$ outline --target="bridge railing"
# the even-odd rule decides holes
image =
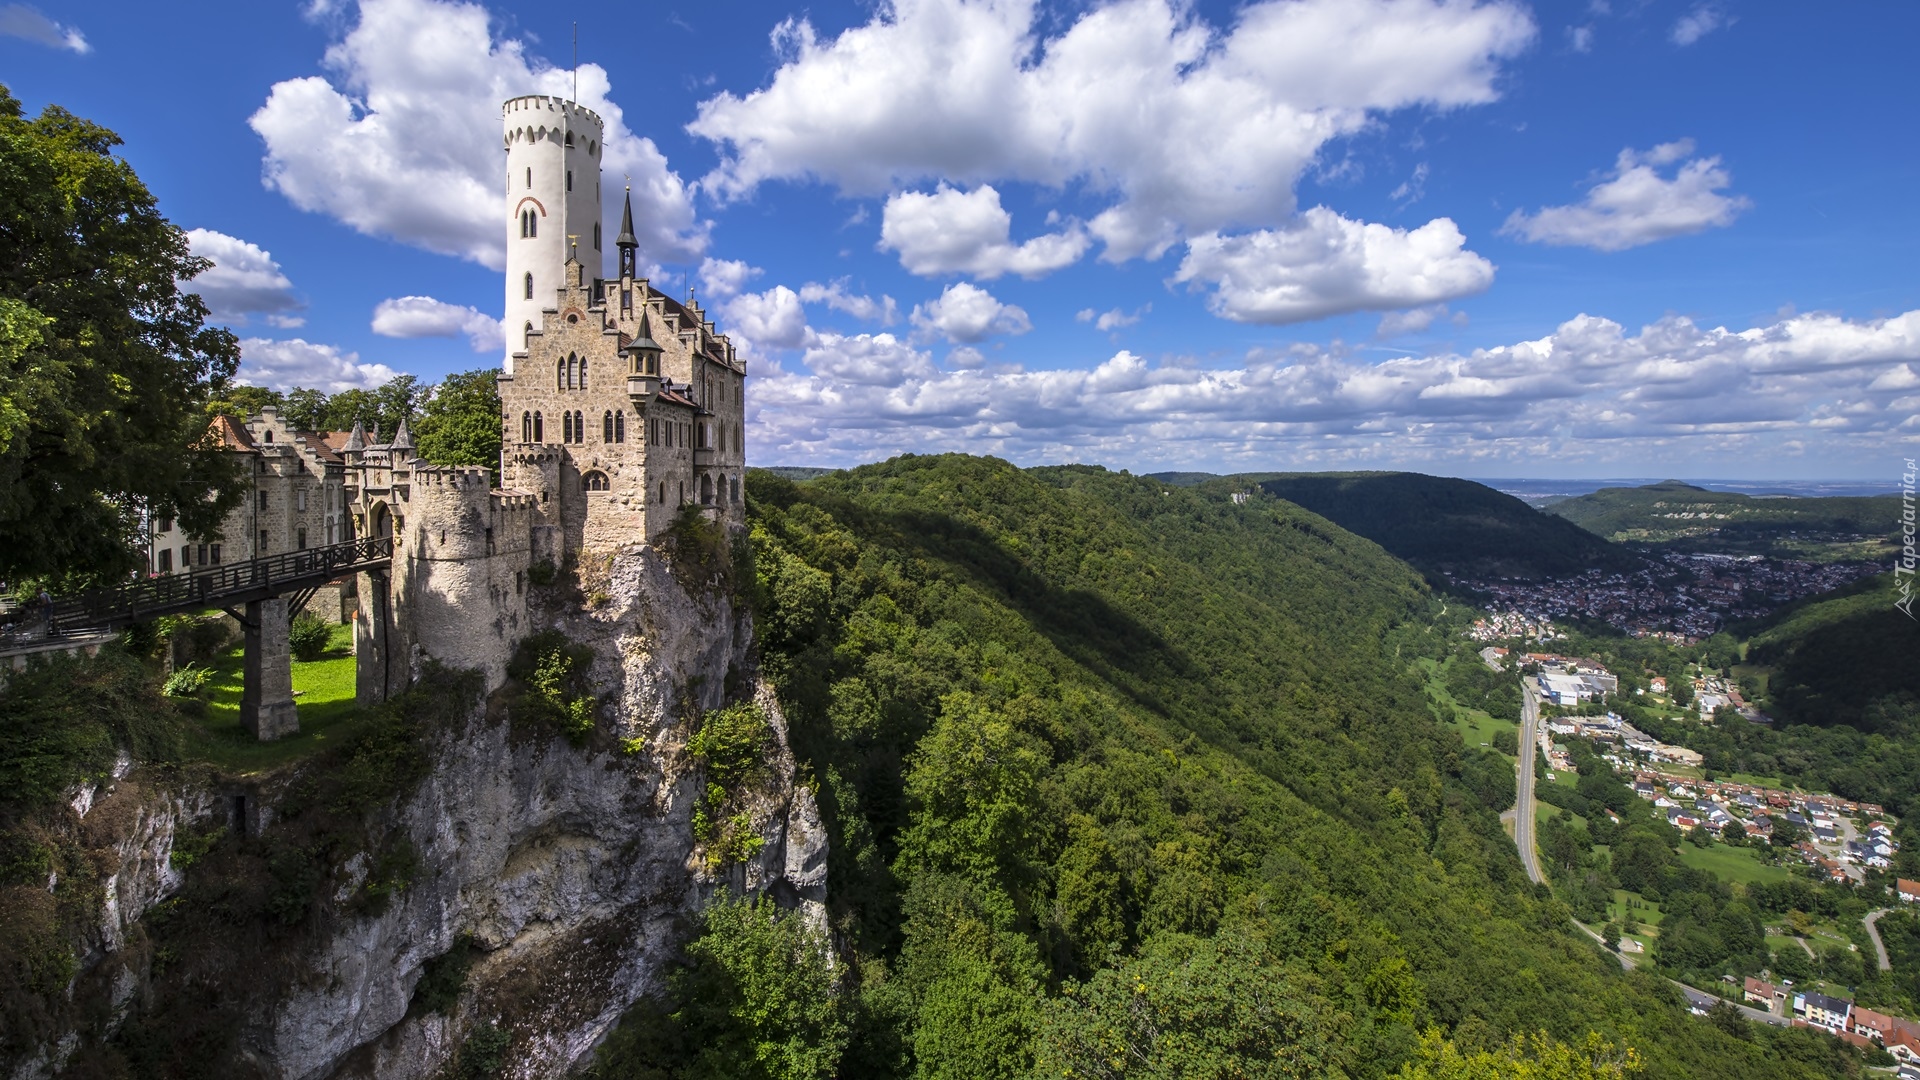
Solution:
[[[195,569],[191,572],[162,575],[55,599],[50,626],[57,632],[140,620],[148,614],[186,609],[194,605],[214,606],[231,596],[268,590],[281,583],[291,590],[299,584],[326,581],[354,567],[392,558],[391,538],[363,538],[327,546],[295,550],[236,563]]]

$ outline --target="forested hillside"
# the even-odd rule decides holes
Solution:
[[[1554,503],[1546,510],[1610,541],[1651,543],[1672,549],[1807,558],[1878,558],[1890,554],[1900,512],[1899,497],[1753,497],[1746,494],[1714,491],[1671,480],[1635,488],[1608,488]]]
[[[1633,556],[1576,525],[1536,510],[1516,498],[1471,481],[1412,473],[1349,473],[1254,475],[1263,490],[1313,511],[1370,540],[1431,576],[1546,578],[1572,576],[1593,569],[1625,569],[1635,564]]]
[[[1859,1068],[1853,1053],[1806,1032],[1721,1027],[1688,1016],[1668,983],[1630,974],[1569,927],[1567,907],[1528,886],[1498,819],[1504,785],[1474,782],[1507,759],[1468,747],[1435,717],[1416,664],[1451,647],[1429,624],[1435,603],[1416,574],[1375,546],[1292,504],[1075,467],[1021,471],[994,459],[910,456],[797,485],[761,472],[750,477],[752,542],[734,550],[731,573],[754,595],[765,659],[831,832],[830,937],[844,963],[824,965],[812,930],[763,908],[717,905],[667,993],[636,1012],[603,1052],[601,1077],[1281,1077],[1518,1076],[1521,1059],[1540,1077],[1621,1076],[1638,1056],[1648,1077],[1840,1076]]]

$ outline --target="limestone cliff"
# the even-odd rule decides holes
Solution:
[[[507,1076],[557,1076],[585,1061],[599,1038],[638,997],[657,989],[702,902],[722,887],[776,895],[820,918],[825,894],[826,840],[812,794],[797,783],[778,704],[754,674],[751,621],[716,587],[686,588],[663,554],[638,546],[586,565],[580,577],[534,595],[531,621],[592,649],[597,733],[585,746],[510,721],[500,693],[430,739],[426,777],[377,814],[385,848],[411,852],[406,882],[382,906],[355,903],[378,870],[373,850],[357,850],[325,868],[322,896],[297,947],[261,960],[232,1050],[240,1071],[297,1080],[331,1077],[428,1077],[444,1068],[476,1032],[483,1032]],[[704,783],[686,748],[690,722],[700,711],[753,696],[770,722],[767,761],[745,803],[762,845],[747,863],[717,866],[696,846],[689,820]],[[105,919],[128,924],[180,885],[166,855],[179,830],[225,821],[237,804],[218,781],[183,781],[163,798],[144,793],[141,812],[130,815]],[[108,933],[83,981],[119,980],[110,997],[120,1013],[163,994],[189,992],[164,972],[147,981],[136,964],[110,962],[120,936]],[[251,787],[253,801],[239,803],[263,840],[285,826],[304,789],[299,770]],[[416,986],[435,959],[457,951],[473,958],[440,1011],[419,1007]],[[54,1040],[19,1075],[47,1075],[74,1047]]]

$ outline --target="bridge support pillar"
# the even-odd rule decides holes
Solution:
[[[261,741],[270,741],[298,732],[299,723],[291,685],[290,622],[285,598],[250,601],[247,605],[245,625],[243,685],[241,716],[243,725]]]
[[[354,625],[354,646],[356,665],[356,703],[362,707],[368,707],[387,700],[393,617],[389,579],[385,572],[371,571],[359,574],[356,584],[358,595]]]

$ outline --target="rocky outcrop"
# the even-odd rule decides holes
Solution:
[[[388,837],[404,837],[415,857],[410,884],[374,915],[344,903],[298,963],[273,967],[298,973],[257,989],[260,1009],[241,1035],[248,1059],[268,1075],[300,1080],[340,1077],[424,1078],[437,1074],[478,1030],[503,1043],[501,1076],[547,1077],[574,1069],[633,1002],[658,988],[705,901],[723,888],[769,894],[824,921],[826,835],[810,791],[798,785],[779,704],[754,673],[751,623],[720,588],[685,588],[662,553],[635,546],[582,568],[587,588],[556,587],[532,603],[532,622],[592,648],[599,731],[614,735],[578,748],[552,732],[517,727],[498,696],[433,741],[429,776],[388,810]],[[762,845],[748,864],[714,867],[695,844],[689,819],[704,783],[685,746],[697,714],[749,695],[758,700],[771,725],[766,768],[745,801]],[[129,920],[171,890],[167,857],[173,825],[146,814],[129,823],[124,871],[109,890],[108,919]],[[457,946],[472,953],[463,987],[444,1013],[414,1007],[415,990],[428,965]],[[331,886],[343,902],[365,883],[374,859],[363,852],[335,869]],[[257,828],[272,833],[274,795],[260,794]],[[175,795],[182,808],[199,798],[203,816],[219,799]]]
[[[552,1076],[582,1061],[629,1005],[656,988],[702,903],[722,886],[777,895],[821,918],[824,910],[826,839],[811,792],[794,784],[794,766],[777,702],[753,674],[751,622],[719,590],[686,589],[659,551],[635,546],[582,568],[590,604],[557,596],[534,610],[534,623],[594,649],[593,683],[602,698],[598,724],[634,750],[582,751],[559,739],[518,733],[493,710],[439,748],[431,777],[400,810],[421,862],[412,887],[384,915],[349,923],[312,964],[313,982],[289,995],[276,1012],[269,1052],[285,1078],[431,1076],[475,1025],[490,1024],[509,1035],[506,1076]],[[752,864],[709,872],[693,841],[689,818],[702,784],[684,749],[691,717],[725,703],[729,692],[753,691],[773,723],[768,779],[752,797],[755,827],[766,842]],[[465,934],[479,952],[452,1016],[406,1014],[425,963],[449,950]]]

